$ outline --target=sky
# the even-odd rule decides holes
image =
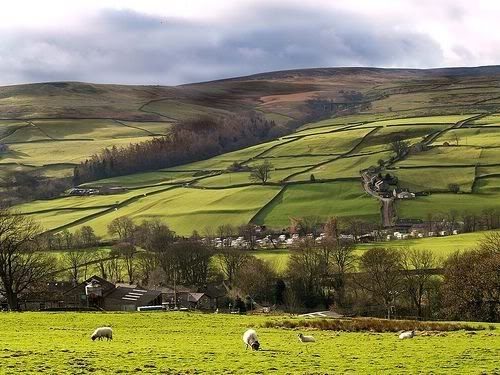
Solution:
[[[311,0],[139,0],[18,0],[2,2],[0,14],[0,85],[53,81],[81,81],[99,83],[145,84],[173,85],[246,75],[269,71],[317,67],[362,66],[419,68],[491,65],[500,64],[500,33],[495,29],[500,15],[500,2],[493,0]]]

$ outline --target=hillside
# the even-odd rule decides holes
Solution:
[[[432,194],[414,199],[396,201],[396,218],[425,218],[430,214],[448,215],[452,209],[459,215],[482,212],[485,208],[500,208],[500,70],[499,66],[478,68],[421,70],[358,68],[315,69],[268,73],[245,77],[176,87],[97,85],[77,83],[51,83],[0,88],[0,141],[8,145],[11,150],[0,158],[3,169],[14,168],[40,169],[50,175],[68,175],[74,165],[100,149],[114,145],[124,145],[167,133],[172,123],[206,114],[221,114],[251,109],[289,127],[290,134],[269,142],[182,166],[93,182],[87,185],[125,186],[129,190],[124,194],[84,197],[64,197],[48,201],[36,201],[18,206],[18,210],[42,221],[46,229],[75,228],[83,224],[93,226],[100,235],[106,235],[106,224],[116,217],[127,215],[135,219],[160,217],[181,235],[228,223],[234,225],[252,222],[277,228],[286,227],[293,216],[316,216],[323,219],[331,215],[360,218],[380,223],[380,203],[363,190],[359,171],[381,164],[384,172],[398,177],[400,188]],[[271,178],[266,186],[250,181],[248,171],[229,172],[227,168],[235,162],[250,168],[264,161],[272,162]],[[424,149],[410,153],[400,160],[393,160],[389,143],[397,137],[412,144],[424,143]],[[450,185],[458,186],[459,194],[452,192]]]

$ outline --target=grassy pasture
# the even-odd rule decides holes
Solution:
[[[272,164],[273,168],[277,168],[279,169],[312,166],[332,158],[332,156],[307,156],[285,157],[287,156],[279,157],[268,157],[264,156],[252,160],[252,161],[247,164],[248,166],[252,167],[258,164],[260,164],[266,160]]]
[[[292,181],[308,180],[311,174],[314,174],[316,179],[354,178],[359,178],[360,174],[359,171],[370,167],[371,166],[376,166],[379,159],[387,160],[390,156],[392,152],[383,152],[374,154],[348,157],[338,159],[313,169],[305,173],[296,176],[292,178]]]
[[[475,167],[448,167],[444,168],[434,167],[423,167],[419,168],[399,169],[390,170],[390,173],[398,177],[400,187],[407,188],[413,191],[449,191],[448,184],[459,184],[461,192],[470,192],[475,178]]]
[[[446,132],[434,140],[433,145],[443,144],[444,142],[448,142],[451,144],[455,144],[456,138],[457,136],[459,140],[459,145],[483,147],[500,147],[500,129],[484,127],[485,128],[466,128],[454,129]]]
[[[253,221],[258,224],[265,224],[271,227],[284,227],[289,226],[289,217],[299,217],[312,216],[324,219],[329,216],[349,217],[356,216],[371,220],[377,220],[379,217],[379,206],[378,202],[368,197],[363,190],[360,182],[340,181],[332,183],[324,183],[291,185],[285,188],[283,192],[267,206],[260,211]]]
[[[476,120],[471,123],[473,125],[500,125],[500,114],[492,114],[487,116],[486,116]]]
[[[471,249],[476,247],[478,243],[486,234],[495,231],[486,231],[482,232],[468,233],[450,236],[440,237],[430,237],[418,239],[414,239],[398,240],[379,242],[372,244],[357,244],[356,249],[359,254],[368,249],[374,247],[407,248],[429,250],[441,260],[443,260],[455,251],[462,251]]]
[[[337,154],[341,154],[350,150],[364,136],[372,129],[362,129],[360,130],[351,130],[334,133],[319,134],[314,136],[310,136],[298,139],[292,142],[284,144],[275,148],[266,154],[266,156],[273,156],[277,157],[295,155],[314,155]]]
[[[485,148],[481,150],[480,159],[479,163],[482,165],[491,164],[500,164],[500,148]]]
[[[420,142],[423,138],[425,136],[443,128],[443,125],[420,125],[416,126],[396,126],[380,128],[375,132],[371,134],[366,138],[363,141],[357,148],[356,152],[376,152],[390,149],[390,144],[395,138],[404,140],[412,144]]]
[[[267,150],[271,147],[279,144],[283,142],[282,140],[276,140],[252,146],[239,150],[216,156],[212,158],[187,164],[175,167],[163,169],[166,171],[186,171],[209,170],[222,170],[227,168],[235,162],[241,163],[242,162],[255,157],[261,153]]]
[[[455,147],[451,146],[449,147],[433,147],[426,151],[409,155],[403,160],[396,163],[396,166],[414,167],[415,166],[442,166],[465,165],[474,165],[480,162],[480,158],[483,150],[476,147]]]
[[[0,371],[5,374],[18,374],[21,368],[26,373],[44,373],[70,374],[91,372],[97,374],[123,373],[172,374],[204,373],[221,374],[252,374],[275,373],[304,374],[343,373],[431,373],[497,373],[500,369],[497,359],[500,351],[499,329],[480,331],[473,336],[464,331],[449,332],[439,336],[417,336],[411,340],[399,340],[396,333],[349,332],[309,330],[318,341],[306,347],[297,340],[298,329],[264,328],[264,323],[281,322],[282,316],[240,316],[221,314],[177,313],[11,313],[2,315],[0,347],[3,351]],[[254,327],[258,332],[262,351],[246,351],[241,336],[248,327]],[[113,341],[91,341],[90,336],[95,328],[104,325],[112,325],[114,333]],[[286,317],[294,323],[298,318]]]
[[[122,202],[133,197],[151,193],[165,188],[166,187],[156,186],[157,187],[152,187],[128,191],[120,194],[87,196],[70,196],[47,200],[40,200],[17,205],[16,210],[23,212],[34,212],[44,210],[56,210],[64,208],[68,209],[89,208],[104,206],[112,206]]]
[[[397,207],[397,212],[399,217],[426,219],[429,214],[441,214],[446,215],[452,210],[463,212],[478,213],[487,208],[491,208],[500,209],[500,194],[460,194],[445,193],[441,194],[434,194],[424,197],[419,197],[413,200],[403,200],[398,202]]]
[[[134,220],[139,221],[146,219],[158,218],[164,221],[175,231],[181,235],[189,235],[195,229],[202,233],[208,226],[215,230],[218,225],[225,224],[239,225],[247,223],[255,213],[278,193],[280,187],[268,186],[262,186],[257,189],[253,186],[239,188],[232,188],[212,190],[208,189],[177,188],[142,198],[132,204],[125,206],[116,211],[98,217],[85,223],[93,227],[98,235],[107,236],[107,226],[113,219],[123,216],[128,216]]]
[[[50,137],[45,134],[38,128],[30,124],[24,123],[17,127],[15,131],[11,133],[12,129],[12,125],[8,130],[10,134],[2,138],[2,142],[8,144],[23,142],[28,142],[46,140],[50,140]]]
[[[477,168],[476,172],[477,176],[482,176],[494,174],[500,175],[500,165],[496,165],[494,166],[482,166]]]
[[[140,137],[138,138],[105,139],[90,141],[71,141],[67,140],[61,141],[53,141],[31,142],[15,144],[10,144],[10,151],[1,159],[1,163],[19,163],[36,166],[41,166],[60,163],[78,163],[84,160],[92,154],[100,151],[105,148],[115,146],[125,146],[131,143],[137,143],[153,137]]]
[[[135,188],[144,186],[164,184],[167,183],[178,183],[190,181],[194,179],[194,171],[181,171],[177,172],[159,171],[155,171],[153,172],[147,172],[115,177],[106,179],[98,180],[91,183],[84,184],[81,186],[123,186],[129,188]]]
[[[132,138],[152,135],[147,132],[137,128],[125,126],[120,123],[113,120],[71,120],[59,119],[57,120],[37,120],[33,121],[36,127],[53,139],[105,139],[128,138]]]
[[[430,124],[436,125],[437,124],[450,125],[469,117],[473,115],[442,115],[440,116],[411,117],[405,118],[400,118],[384,120],[374,121],[369,122],[366,126],[391,126],[396,125],[427,126]]]
[[[24,216],[31,218],[40,224],[43,229],[47,230],[51,230],[70,223],[83,218],[90,215],[96,214],[106,209],[104,208],[91,208],[87,209],[61,210],[55,210],[47,212],[34,214],[27,214]]]
[[[200,116],[213,115],[217,116],[218,115],[226,114],[226,111],[210,107],[193,104],[174,100],[162,100],[160,101],[154,101],[144,106],[143,109],[148,112],[157,113],[166,117],[177,120],[186,120],[195,118]]]
[[[498,196],[500,196],[500,176],[496,177],[490,177],[477,179],[477,180],[474,186],[474,192],[476,193],[486,194],[490,194]]]
[[[259,184],[259,182],[255,182],[250,180],[250,174],[249,170],[244,172],[223,173],[212,177],[205,178],[195,183],[196,186],[211,187],[223,187],[242,184]],[[271,170],[270,174],[270,178],[267,182],[278,183],[285,178],[291,174],[304,170],[304,167],[298,167],[296,168],[292,168],[276,170]]]

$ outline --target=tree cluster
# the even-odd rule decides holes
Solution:
[[[165,168],[205,159],[224,153],[269,140],[284,134],[287,130],[271,121],[266,120],[261,114],[254,112],[240,114],[232,114],[218,118],[205,117],[181,122],[174,125],[167,135],[136,144],[132,144],[126,147],[115,147],[104,149],[101,153],[92,155],[89,159],[77,166],[74,171],[74,184],[116,176]]]

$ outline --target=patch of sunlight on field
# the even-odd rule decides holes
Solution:
[[[307,137],[279,146],[270,151],[266,156],[275,156],[308,155],[340,154],[351,150],[354,146],[364,136],[372,129],[363,129],[361,130],[352,130],[335,133],[330,133]]]
[[[443,194],[439,193],[410,200],[399,200],[397,206],[397,212],[399,217],[406,218],[418,218],[426,220],[430,214],[435,215],[448,215],[452,209],[460,213],[466,212],[479,214],[485,209],[500,209],[500,193],[490,194],[457,194],[449,193]]]
[[[214,190],[189,188],[177,188],[153,195],[149,195],[119,209],[84,223],[93,227],[98,235],[107,236],[106,226],[114,219],[118,217],[127,216],[138,222],[145,219],[152,219],[157,218],[163,221],[179,235],[190,235],[194,229],[201,233],[210,227],[213,231],[221,224],[241,225],[247,223],[255,213],[278,193],[281,188],[273,186],[249,186],[249,187],[218,189]]]
[[[471,192],[472,186],[475,176],[475,167],[449,167],[445,168],[435,167],[428,167],[401,169],[387,170],[398,178],[400,187],[408,189],[413,192],[424,191],[435,191],[444,192],[449,191],[449,184],[458,184],[461,192]],[[415,201],[420,202],[421,196]],[[464,195],[464,199],[466,199],[468,195]]]
[[[278,228],[288,227],[291,217],[300,217],[313,216],[323,220],[330,216],[349,217],[355,216],[376,221],[379,217],[379,205],[377,201],[367,196],[362,187],[360,182],[339,181],[331,183],[317,183],[290,185],[268,205],[260,211],[253,221],[258,224],[265,224],[271,227]]]
[[[20,368],[29,373],[71,374],[89,372],[99,374],[122,373],[201,373],[224,374],[309,373],[450,373],[499,373],[500,336],[499,329],[480,331],[471,336],[464,331],[449,332],[441,336],[417,336],[411,340],[399,340],[396,333],[345,332],[312,330],[317,342],[306,347],[297,340],[297,331],[281,328],[263,328],[265,322],[282,320],[283,316],[234,315],[169,312],[151,313],[2,313],[0,343],[3,352],[0,371],[5,374],[18,374]],[[258,331],[261,351],[246,350],[241,335],[250,326]],[[109,325],[113,327],[113,341],[91,341],[90,336],[95,327]]]

